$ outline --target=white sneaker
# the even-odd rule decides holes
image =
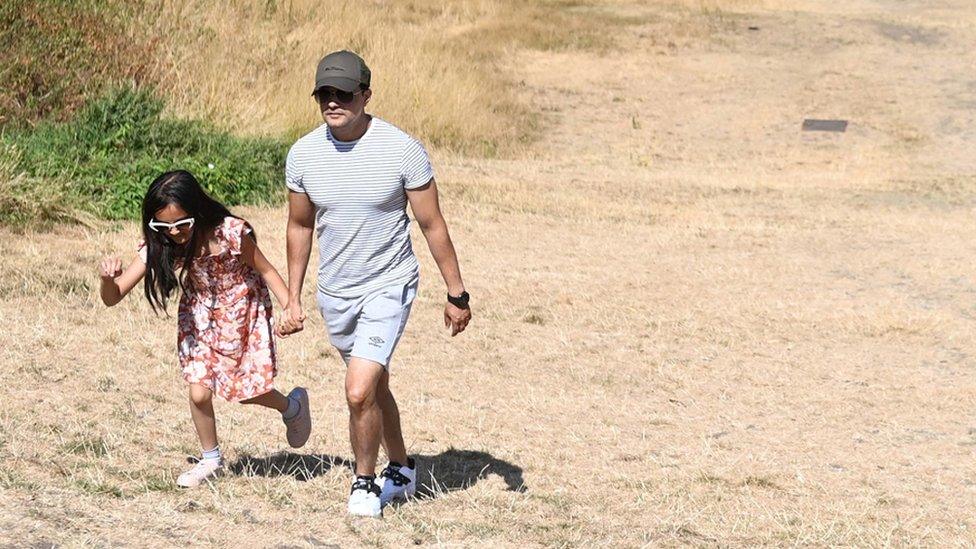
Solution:
[[[382,472],[378,480],[381,488],[380,502],[383,506],[394,500],[401,499],[405,499],[412,496],[416,493],[416,472],[414,458],[409,458],[407,465],[389,464]]]
[[[353,483],[348,505],[348,511],[350,515],[378,518],[382,516],[380,497],[381,491],[380,487],[375,481],[367,478],[357,477]]]
[[[193,468],[181,474],[177,480],[177,485],[184,488],[190,488],[199,486],[202,482],[218,477],[223,471],[223,463],[221,459],[204,459],[197,462]]]
[[[300,410],[295,416],[290,419],[283,419],[286,426],[286,437],[290,446],[294,448],[299,448],[305,445],[310,436],[311,428],[311,420],[308,394],[306,389],[301,387],[296,387],[288,394],[288,398],[296,400],[300,406]]]

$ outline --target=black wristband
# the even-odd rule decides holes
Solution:
[[[469,309],[469,301],[470,297],[467,291],[463,291],[460,296],[455,297],[451,296],[448,292],[447,298],[448,302],[454,305],[459,308],[464,309]]]

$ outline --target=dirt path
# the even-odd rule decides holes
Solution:
[[[425,277],[394,375],[410,448],[428,468],[426,499],[388,512],[384,525],[345,521],[347,441],[340,366],[317,319],[301,338],[284,341],[282,385],[308,384],[316,401],[316,430],[305,457],[283,453],[280,427],[272,418],[239,407],[219,406],[221,434],[243,473],[194,493],[171,490],[179,456],[194,451],[181,384],[172,371],[170,321],[153,319],[137,299],[105,312],[92,298],[91,266],[104,252],[131,247],[131,232],[0,237],[4,358],[13,370],[1,416],[0,528],[14,542],[404,545],[442,542],[466,545],[944,545],[974,543],[973,368],[973,207],[976,10],[962,2],[853,1],[826,10],[821,2],[770,1],[762,9],[741,1],[739,11],[630,6],[623,52],[522,53],[525,95],[546,116],[546,133],[522,160],[437,159],[444,200],[478,314],[470,332],[452,342],[438,327],[442,290],[420,234],[414,235]],[[278,264],[284,264],[281,210],[245,209]],[[800,133],[800,122],[805,118],[848,118],[845,134]]]

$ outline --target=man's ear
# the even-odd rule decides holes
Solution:
[[[372,93],[371,89],[367,89],[363,91],[364,101],[364,105],[368,103],[371,97]]]

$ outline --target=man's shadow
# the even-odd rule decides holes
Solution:
[[[486,452],[462,450],[452,448],[437,455],[414,455],[418,473],[416,499],[433,499],[445,493],[466,489],[492,474],[500,476],[506,484],[508,491],[523,492],[528,491],[524,481],[522,468],[514,464],[496,458]]]
[[[525,492],[527,488],[524,483],[522,468],[506,461],[495,458],[487,452],[451,449],[436,455],[414,455],[418,473],[416,499],[433,499],[445,493],[466,489],[493,474],[500,476],[505,481],[508,491]],[[284,452],[265,457],[257,457],[245,454],[230,464],[229,469],[234,475],[271,477],[280,476],[291,476],[297,480],[304,481],[326,474],[335,467],[352,468],[354,463],[344,458],[322,454],[301,454]]]

